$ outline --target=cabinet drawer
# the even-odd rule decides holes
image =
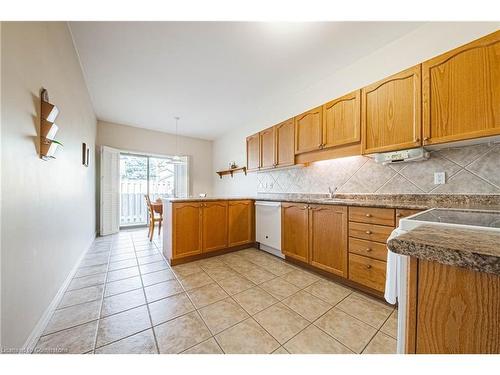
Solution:
[[[386,244],[382,243],[369,241],[350,237],[349,240],[349,252],[384,261],[388,260],[387,259],[387,249]]]
[[[394,228],[392,227],[378,225],[359,223],[353,222],[349,222],[349,236],[352,237],[364,239],[378,242],[385,243],[390,235]]]
[[[386,262],[381,261],[353,254],[349,254],[349,279],[353,281],[379,291],[383,292],[385,289],[386,267]]]
[[[349,220],[352,221],[366,223],[382,225],[394,226],[395,218],[394,209],[381,208],[359,207],[349,207]]]
[[[422,212],[422,210],[403,209],[397,209],[396,212],[396,226],[399,226],[399,221],[404,218],[408,217],[417,213]]]

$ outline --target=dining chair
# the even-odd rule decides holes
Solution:
[[[145,194],[145,197],[148,210],[149,223],[149,227],[148,236],[151,242],[152,240],[154,231],[155,223],[158,222],[158,235],[160,235],[162,223],[163,220],[162,213],[158,213],[158,216],[153,206],[150,199],[149,195]]]

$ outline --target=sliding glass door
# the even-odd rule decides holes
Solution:
[[[146,225],[148,219],[145,195],[148,195],[152,201],[163,198],[174,197],[184,197],[188,195],[188,161],[187,157],[163,157],[125,153],[121,153],[120,156],[120,226],[137,225]]]

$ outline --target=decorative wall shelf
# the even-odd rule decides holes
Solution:
[[[41,97],[41,108],[40,131],[40,158],[44,160],[49,160],[55,157],[54,155],[58,149],[62,148],[62,144],[54,138],[58,130],[58,126],[54,123],[59,113],[59,109],[53,104],[49,102],[48,93],[46,89],[42,88],[40,95]]]
[[[226,170],[218,171],[216,172],[222,180],[222,177],[225,175],[231,175],[231,177],[233,177],[233,173],[238,173],[242,172],[246,175],[247,175],[247,171],[246,167],[238,167],[240,168],[235,168]]]

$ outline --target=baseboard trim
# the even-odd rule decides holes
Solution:
[[[32,353],[39,339],[43,333],[49,321],[60,302],[66,290],[74,276],[82,260],[91,247],[97,235],[97,230],[91,238],[90,243],[86,247],[86,248],[79,257],[76,262],[56,294],[47,308],[44,312],[25,342],[25,343],[19,352],[26,353]]]

